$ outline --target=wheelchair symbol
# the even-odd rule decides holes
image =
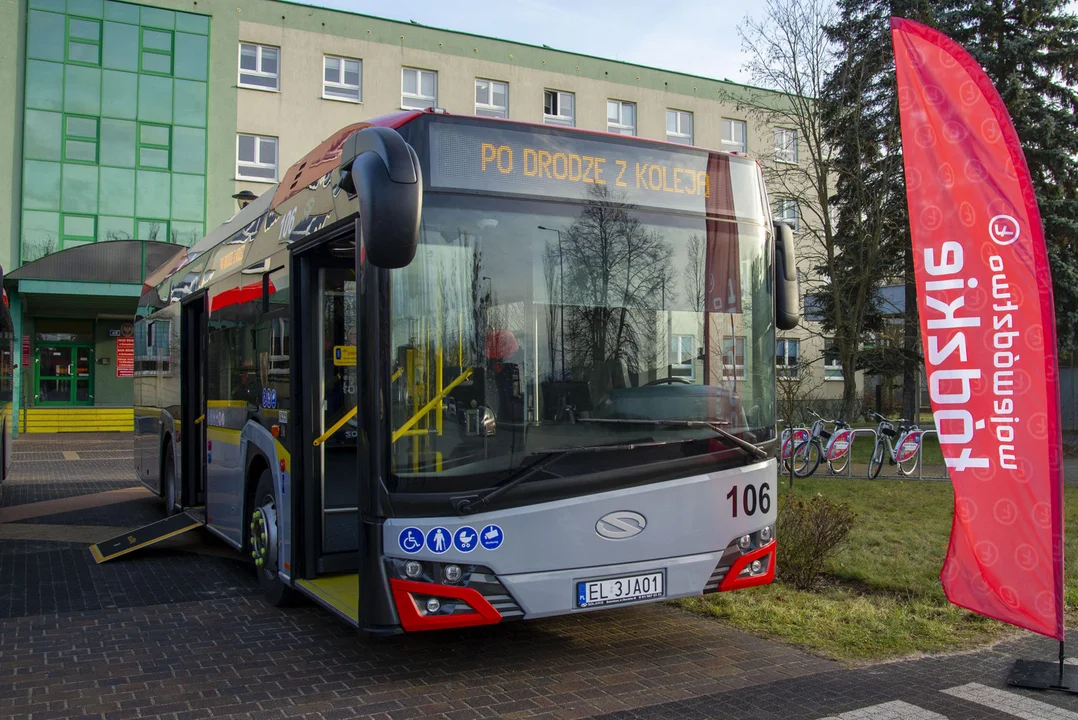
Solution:
[[[418,528],[413,527],[409,527],[402,530],[398,538],[398,543],[402,550],[407,553],[412,554],[419,552],[423,547],[424,535]]]

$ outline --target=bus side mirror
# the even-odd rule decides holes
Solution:
[[[372,126],[360,130],[348,137],[342,148],[339,186],[351,195],[358,195],[363,247],[370,262],[380,268],[392,269],[406,267],[414,257],[418,243],[422,205],[422,175],[418,156],[397,132],[389,128]]]
[[[798,325],[800,318],[799,296],[794,241],[791,228],[783,222],[775,222],[775,297],[776,327],[780,330],[792,330]]]

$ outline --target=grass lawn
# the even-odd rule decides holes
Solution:
[[[796,644],[833,658],[850,661],[873,660],[919,653],[957,650],[982,645],[1020,631],[947,604],[939,579],[950,531],[953,497],[951,483],[890,480],[815,478],[796,479],[794,492],[809,495],[817,493],[849,503],[860,517],[848,541],[829,561],[819,589],[808,593],[779,583],[763,587],[678,601],[686,609],[715,617],[746,631]],[[1066,591],[1069,624],[1078,619],[1078,565],[1072,560],[1067,566]],[[1066,491],[1066,527],[1075,527],[1078,522],[1078,488],[1068,487]],[[1078,538],[1072,532],[1067,539],[1066,557],[1078,558]]]

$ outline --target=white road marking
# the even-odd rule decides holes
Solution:
[[[902,701],[892,701],[847,712],[840,715],[827,716],[826,720],[948,720],[945,716]]]
[[[1078,720],[1078,713],[1063,709],[1047,703],[1031,699],[1024,696],[976,683],[971,683],[947,689],[940,691],[946,694],[991,708],[999,712],[1027,720]]]

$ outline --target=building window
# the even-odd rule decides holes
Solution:
[[[72,115],[64,115],[64,145],[63,160],[72,162],[96,164],[98,160],[99,136],[99,122],[97,118]]]
[[[776,200],[775,213],[775,219],[783,222],[790,226],[791,230],[797,232],[799,228],[799,207],[797,201],[793,199],[786,198]]]
[[[667,109],[666,114],[666,138],[668,142],[688,145],[693,145],[693,115],[691,112]]]
[[[247,43],[240,43],[240,67],[238,84],[242,87],[274,91],[279,90],[279,48]]]
[[[636,107],[635,103],[613,100],[608,100],[608,132],[629,135],[636,135],[636,130],[635,120],[636,116]]]
[[[138,132],[138,168],[147,169],[170,170],[171,140],[171,126],[146,123],[139,123]]]
[[[141,72],[158,75],[171,76],[173,72],[174,37],[172,32],[142,27],[141,32],[141,47],[140,66]]]
[[[412,68],[402,68],[402,94],[401,107],[407,109],[424,109],[437,106],[437,73],[433,71],[423,70]]]
[[[328,99],[361,102],[361,96],[362,60],[339,57],[324,56],[324,65],[323,98]]]
[[[278,139],[274,137],[240,134],[237,138],[237,163],[236,178],[260,181],[275,182],[277,178],[277,149]]]
[[[139,218],[137,221],[137,239],[161,242],[172,242],[169,231],[169,221],[162,219],[153,219]]]
[[[778,378],[798,379],[800,375],[800,339],[776,339],[776,365]]]
[[[670,376],[690,379],[694,378],[696,341],[694,335],[674,335],[672,338],[670,358]]]
[[[554,125],[566,126],[570,127],[574,126],[574,115],[575,97],[573,93],[553,90],[544,90],[544,123]]]
[[[508,83],[476,78],[475,83],[475,114],[478,116],[504,118],[508,117]]]
[[[774,149],[776,160],[782,162],[795,164],[798,162],[797,131],[793,129],[779,128],[774,131]]]
[[[745,121],[729,119],[722,119],[722,136],[721,141],[723,150],[742,153],[747,153],[747,126]]]
[[[101,66],[101,21],[70,16],[67,19],[67,62],[86,65]]]
[[[62,248],[66,248],[96,241],[96,217],[87,215],[77,215],[63,214],[62,219],[62,225],[61,232],[63,240]]]
[[[723,379],[745,379],[745,352],[746,340],[745,336],[725,337],[722,344],[723,374]]]
[[[839,350],[836,341],[832,338],[828,338],[824,340],[824,380],[843,380],[843,374],[839,354]]]

